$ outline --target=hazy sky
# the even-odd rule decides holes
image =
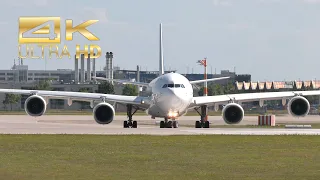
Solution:
[[[79,0],[75,1],[57,0],[53,1],[45,0],[12,0],[0,2],[0,33],[1,40],[0,47],[2,51],[1,69],[9,69],[13,63],[13,59],[18,57],[18,17],[23,16],[59,16],[65,19],[73,19],[75,24],[92,19],[101,20],[87,29],[100,38],[100,42],[96,43],[101,46],[103,54],[97,61],[98,70],[105,65],[104,53],[108,51],[114,52],[114,64],[126,69],[135,69],[137,65],[141,65],[142,69],[158,70],[159,48],[159,23],[163,22],[164,52],[165,69],[176,69],[181,73],[186,73],[188,65],[190,74],[192,70],[196,73],[203,73],[203,68],[196,64],[197,60],[207,57],[209,73],[216,68],[217,72],[223,69],[228,69],[232,71],[236,66],[236,72],[252,74],[252,80],[293,80],[298,79],[307,80],[316,78],[320,80],[320,0],[163,0],[159,1],[149,0]],[[61,60],[55,59],[47,60],[46,69],[74,69],[74,60],[65,58]],[[29,69],[45,69],[45,60],[26,59],[24,63],[29,65]],[[91,43],[80,35],[76,34],[73,42],[67,42],[73,57],[76,44]]]

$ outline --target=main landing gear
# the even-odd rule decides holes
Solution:
[[[200,106],[200,110],[201,112],[198,111],[199,108],[195,108],[195,109],[198,113],[200,115],[201,119],[200,121],[196,121],[195,124],[195,128],[207,128],[211,127],[209,125],[209,121],[206,120],[207,114],[207,105],[202,105],[204,106]]]
[[[168,117],[167,119],[166,117],[164,121],[160,121],[160,128],[178,128],[178,122],[174,119],[171,120],[173,121],[168,121]]]
[[[127,104],[127,115],[129,119],[127,120],[129,121],[124,121],[123,127],[126,128],[137,128],[137,121],[133,121],[132,118],[132,117],[136,112],[138,109],[138,108],[134,110],[134,111],[132,114],[133,106],[131,104]]]

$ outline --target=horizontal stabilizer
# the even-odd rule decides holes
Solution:
[[[112,81],[123,84],[131,84],[141,86],[149,86],[149,85],[148,83],[138,82],[134,82],[126,80],[115,79],[111,79],[102,77],[91,77],[94,79],[108,81]]]
[[[190,84],[202,83],[205,82],[216,81],[224,79],[227,79],[231,77],[221,77],[219,78],[206,79],[200,80],[190,81]]]

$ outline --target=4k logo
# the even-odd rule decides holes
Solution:
[[[49,46],[50,50],[49,52],[51,57],[51,53],[56,54],[58,58],[62,58],[62,56],[67,55],[70,57],[67,46],[65,44],[60,56],[57,51],[59,50],[58,44],[60,44],[62,40],[61,23],[60,25],[61,19],[60,17],[19,17],[19,57],[23,58],[30,57],[30,53],[32,58],[41,58],[36,56],[33,56],[34,52],[33,51],[34,47],[27,44],[36,44],[41,47],[43,56],[44,47]],[[99,21],[97,20],[89,20],[85,22],[73,27],[73,20],[65,20],[65,41],[73,41],[73,34],[76,32],[80,33],[83,36],[90,41],[98,41],[100,39],[86,29],[89,26]],[[87,58],[89,53],[91,54],[91,58],[98,58],[101,54],[101,48],[97,45],[84,45],[84,50],[80,50],[80,45],[77,44],[75,50],[76,48],[76,57],[79,58],[81,52],[85,55],[85,58]],[[21,44],[26,44],[26,48],[27,56],[23,57],[21,55]],[[98,53],[94,53],[94,49],[97,49]],[[52,44],[56,44],[54,48]],[[55,48],[57,50],[51,50]]]
[[[19,42],[20,44],[33,43],[61,43],[60,19],[60,17],[20,17],[19,20]],[[50,25],[52,28],[52,24],[50,24],[50,21],[53,22],[53,27],[51,33],[55,36],[54,38],[50,37],[43,37],[43,35],[45,35],[49,36],[50,34]],[[42,37],[24,37],[25,34],[25,36],[30,35],[28,36],[37,35],[42,35]]]
[[[60,21],[60,17],[19,17],[19,44],[32,43],[61,43],[61,34]],[[72,27],[72,20],[66,20],[65,36],[67,41],[71,41],[73,38],[73,33],[78,32],[91,41],[97,41],[100,39],[94,35],[85,28],[99,21],[97,20],[90,20],[78,25],[79,26]],[[36,35],[46,35],[49,37],[24,37],[23,34]],[[52,27],[51,30],[50,32],[50,27]]]

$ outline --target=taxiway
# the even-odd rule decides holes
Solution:
[[[101,125],[96,123],[92,116],[54,115],[50,115],[38,117],[37,118],[24,115],[2,115],[0,118],[0,134],[114,134],[112,135],[121,134],[137,134],[160,135],[189,135],[212,134],[244,135],[290,135],[294,134],[313,135],[320,135],[320,129],[293,129],[271,128],[214,128],[215,125],[225,125],[221,117],[217,116],[210,116],[209,120],[211,123],[211,129],[196,129],[193,127],[194,123],[200,117],[194,116],[186,116],[179,119],[179,123],[180,127],[176,129],[160,129],[157,123],[160,119],[152,119],[147,116],[134,116],[134,119],[138,121],[138,129],[123,129],[123,120],[126,120],[126,116],[116,116],[116,119],[111,123],[107,125]],[[279,116],[275,118],[277,123],[300,123],[311,124],[320,122],[320,116],[309,116],[300,119],[296,119],[290,116]],[[246,116],[242,122],[238,125],[257,125],[257,116]]]

